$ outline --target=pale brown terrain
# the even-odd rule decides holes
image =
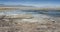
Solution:
[[[8,16],[4,15],[0,15],[0,32],[60,32],[60,22],[59,21],[55,21],[48,18],[38,18],[34,17],[31,15],[12,15]],[[28,18],[28,16],[29,16],[29,17]]]
[[[0,10],[31,10],[29,9],[35,10],[33,9],[37,10],[39,8],[33,7],[0,7]]]
[[[0,7],[0,10],[47,10],[45,11],[52,10],[60,10],[60,7],[53,8],[49,7],[42,8],[40,7]]]

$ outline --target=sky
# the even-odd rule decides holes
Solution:
[[[22,5],[31,6],[42,7],[47,7],[45,6],[49,7],[47,6],[59,7],[60,5],[60,0],[0,0],[0,4],[11,5]]]

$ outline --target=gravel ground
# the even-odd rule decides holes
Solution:
[[[34,15],[27,17],[29,16],[23,15],[16,15],[12,16],[0,15],[0,32],[60,32],[60,19],[59,21],[60,18],[58,17],[54,17],[56,18],[45,15],[41,15],[43,14],[39,15]],[[17,16],[17,17],[16,18],[16,16]],[[24,16],[25,16],[25,17],[24,18]]]

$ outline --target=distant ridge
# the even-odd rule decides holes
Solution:
[[[0,4],[0,5],[4,5],[5,4]]]
[[[8,5],[0,4],[0,10],[18,10],[16,9],[23,10],[42,10],[46,11],[51,10],[59,10],[60,12],[60,7],[55,7],[51,6],[45,7],[38,7],[32,6],[20,5]]]
[[[33,7],[35,6],[31,6],[21,5],[8,5],[0,4],[0,7]]]

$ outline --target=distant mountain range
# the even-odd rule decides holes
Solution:
[[[31,6],[21,5],[8,5],[0,4],[0,7],[33,7],[35,6]]]
[[[30,9],[37,10],[60,10],[60,7],[55,7],[51,6],[45,7],[39,7],[31,6],[19,5],[8,5],[0,4],[0,10],[3,6],[4,10],[6,7],[10,7],[16,9],[14,8],[24,9],[22,10],[27,9],[25,10],[29,9],[32,10]]]

